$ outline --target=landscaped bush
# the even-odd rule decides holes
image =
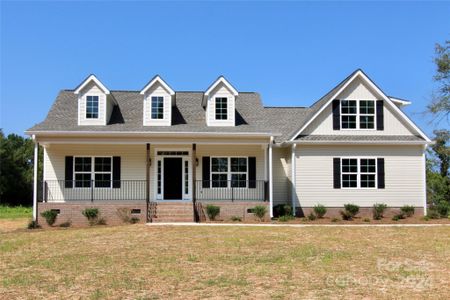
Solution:
[[[341,211],[342,218],[345,220],[351,220],[358,214],[359,210],[359,206],[354,204],[346,204],[344,205],[344,209],[345,210]]]
[[[58,214],[55,210],[47,210],[43,212],[42,211],[41,216],[46,219],[46,221],[49,226],[53,226],[53,225],[56,221]]]
[[[36,222],[37,221],[32,220],[28,223],[27,228],[30,229],[38,229],[42,227]]]
[[[376,220],[381,220],[383,217],[384,211],[386,210],[387,206],[386,204],[380,203],[375,203],[373,207],[373,219]]]
[[[286,204],[279,204],[275,206],[274,206],[273,210],[274,214],[274,217],[278,217],[287,216],[292,214],[292,208],[290,205]]]
[[[242,221],[241,217],[237,216],[232,216],[231,219],[231,221],[236,222],[241,222]]]
[[[432,208],[428,209],[427,213],[427,217],[430,219],[438,219],[440,218],[440,214],[436,209]]]
[[[96,222],[96,225],[107,225],[106,219],[103,217],[99,217]]]
[[[401,215],[394,215],[392,218],[393,221],[399,221],[401,219],[400,216]]]
[[[140,222],[140,219],[137,217],[131,217],[129,222],[132,224],[135,224]]]
[[[307,218],[308,218],[309,221],[313,221],[317,219],[317,216],[312,212],[310,212],[310,213]]]
[[[370,222],[370,219],[368,218],[364,218],[363,221],[366,222]]]
[[[316,204],[318,205],[314,206],[314,211],[318,218],[323,218],[327,211],[326,207],[320,204]]]
[[[280,216],[278,219],[278,221],[283,222],[285,222],[295,219],[295,217],[291,215],[283,215],[285,216]]]
[[[262,205],[258,205],[253,208],[253,213],[261,220],[259,221],[263,221],[267,211],[267,207]]]
[[[215,220],[215,219],[220,213],[220,208],[221,207],[209,204],[206,207],[206,211],[208,216],[210,220]]]
[[[71,220],[67,220],[67,221],[60,224],[59,226],[65,228],[70,227],[72,224]]]
[[[406,206],[401,207],[400,209],[403,214],[407,217],[411,217],[413,214],[414,216],[415,210],[414,206],[404,205]]]
[[[437,204],[435,208],[438,213],[439,213],[440,217],[448,217],[450,210],[450,205],[447,201],[443,200]]]
[[[339,220],[339,219],[335,217],[331,219],[331,222],[338,222]]]
[[[87,208],[82,211],[83,216],[85,216],[91,226],[98,224],[99,220],[99,212],[98,208]]]

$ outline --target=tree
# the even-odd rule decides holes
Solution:
[[[5,137],[2,130],[0,130],[0,203],[14,205],[30,205],[32,202],[32,196],[34,160],[34,143],[31,139],[22,137],[15,134],[11,134]],[[38,169],[38,178],[42,178],[42,151],[40,151]]]
[[[436,44],[435,49],[436,56],[434,59],[437,69],[435,74],[434,79],[438,84],[438,88],[433,96],[432,102],[427,106],[427,110],[434,116],[438,118],[438,122],[445,118],[447,122],[449,117],[450,111],[450,41],[446,41],[444,45]]]
[[[432,145],[428,153],[427,168],[427,196],[431,204],[436,205],[442,201],[446,201],[450,203],[450,176],[449,172],[450,158],[450,132],[447,130],[434,130],[435,137],[434,138],[435,144]]]

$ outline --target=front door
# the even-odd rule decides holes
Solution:
[[[183,159],[180,157],[164,157],[164,170],[163,174],[164,178],[163,183],[164,181],[164,200],[179,200],[183,199],[182,192],[182,187],[183,183],[182,178],[183,166],[182,168]]]

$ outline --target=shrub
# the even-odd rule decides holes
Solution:
[[[317,219],[317,216],[312,212],[310,212],[310,213],[307,218],[308,218],[309,221],[313,221]]]
[[[58,213],[54,210],[47,210],[43,212],[42,211],[41,216],[46,219],[46,221],[49,226],[53,226],[53,225],[56,221],[56,220]]]
[[[368,218],[364,218],[363,221],[366,222],[370,222],[370,219]]]
[[[316,204],[318,205],[314,206],[314,211],[318,218],[324,218],[322,217],[326,214],[327,210],[326,207],[320,204]]]
[[[435,208],[437,212],[438,212],[441,217],[447,217],[450,211],[450,205],[447,201],[443,200],[438,203]]]
[[[331,219],[331,222],[338,222],[339,220],[339,219],[335,217]]]
[[[67,220],[67,221],[60,224],[59,226],[64,228],[71,227],[72,223],[71,220]]]
[[[413,214],[414,216],[415,210],[414,206],[404,205],[406,206],[401,207],[400,209],[403,214],[407,217],[411,217]]]
[[[211,220],[215,220],[215,219],[220,213],[220,207],[218,206],[213,205],[209,204],[206,208],[207,214],[210,219]]]
[[[37,221],[32,220],[28,223],[27,228],[30,229],[38,229],[42,227],[36,222]]]
[[[98,208],[87,208],[83,210],[82,213],[88,220],[89,224],[92,226],[98,224],[99,211]]]
[[[133,224],[139,223],[140,221],[141,220],[137,217],[131,217],[130,219],[130,223]]]
[[[440,218],[440,214],[439,213],[436,209],[430,208],[427,213],[427,217],[431,219],[438,219]]]
[[[262,205],[258,205],[253,208],[253,212],[257,218],[258,217],[261,220],[259,221],[263,221],[267,211],[267,207]]]
[[[422,219],[425,221],[429,221],[430,219],[430,217],[428,216],[424,216]]]
[[[392,218],[393,221],[399,221],[400,219],[399,215],[394,215]]]
[[[380,203],[375,203],[373,207],[373,219],[376,220],[381,220],[383,217],[384,212],[388,205]]]
[[[295,219],[292,215],[285,215],[280,217],[279,216],[278,221],[282,222],[285,222]]]
[[[99,217],[96,222],[96,225],[107,225],[106,219],[102,217]]]
[[[232,216],[231,219],[231,221],[236,222],[241,222],[242,221],[241,217],[237,216]]]
[[[279,204],[275,206],[274,206],[273,210],[274,214],[274,217],[278,217],[290,215],[292,214],[292,208],[290,205],[286,204]]]
[[[356,215],[359,211],[359,206],[354,204],[345,204],[344,206],[344,210],[340,212],[344,220],[352,220]]]

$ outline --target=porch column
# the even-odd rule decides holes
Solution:
[[[296,214],[296,166],[296,159],[295,154],[296,144],[292,144],[291,151],[291,193],[292,211],[294,217]]]
[[[423,150],[422,156],[423,162],[423,172],[422,170],[423,178],[423,200],[424,216],[428,215],[427,214],[427,192],[426,169],[426,152],[428,145],[424,145]]]
[[[37,196],[38,190],[37,192],[38,178],[38,147],[39,145],[36,139],[35,135],[33,135],[34,145],[34,169],[33,188],[33,220],[36,221],[37,219]]]
[[[273,150],[272,152],[273,142],[273,138],[271,135],[270,139],[269,148],[269,205],[270,217],[273,218],[273,167],[272,156]]]
[[[150,143],[147,143],[146,146],[146,186],[145,184],[146,190],[146,205],[147,209],[146,216],[146,221],[149,222],[151,221],[151,215],[149,218],[149,211],[150,191]]]

